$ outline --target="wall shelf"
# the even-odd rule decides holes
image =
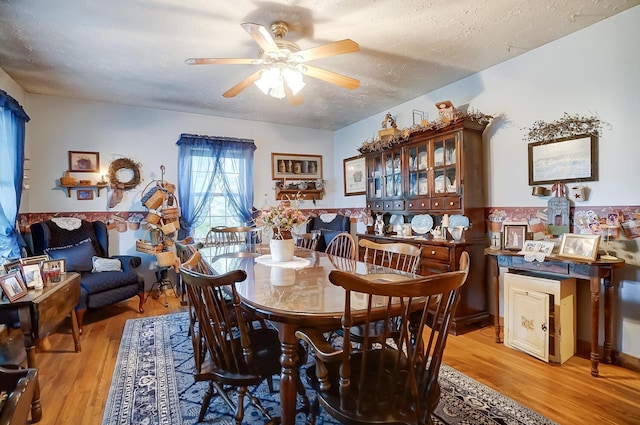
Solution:
[[[324,188],[322,189],[282,189],[276,186],[276,200],[289,199],[293,200],[295,198],[306,200],[310,200],[314,201],[323,199],[325,192]]]
[[[64,188],[65,188],[67,192],[67,195],[70,199],[72,190],[83,189],[96,189],[96,193],[97,197],[100,197],[100,193],[102,189],[107,188],[107,184],[95,185],[78,185],[80,184],[72,185],[64,185],[60,184],[59,187]]]

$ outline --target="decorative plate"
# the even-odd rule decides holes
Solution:
[[[452,228],[460,226],[466,229],[469,228],[470,223],[468,217],[467,217],[463,215],[453,215],[449,217],[449,228]]]
[[[445,192],[447,188],[451,186],[451,182],[449,178],[443,175],[440,175],[436,177],[435,182],[435,192],[437,193],[441,193]],[[446,186],[445,183],[445,178],[446,180]]]
[[[391,215],[389,222],[392,226],[402,225],[404,223],[404,219],[402,215],[398,215],[394,214],[395,215]]]
[[[429,214],[422,215],[415,215],[411,221],[411,227],[414,232],[420,234],[425,234],[432,229],[433,225],[433,219]]]
[[[425,170],[427,167],[427,156],[426,152],[420,152],[419,155],[418,165],[420,170]]]
[[[444,163],[444,154],[443,149],[444,148],[440,147],[434,150],[434,165],[436,166],[443,165]]]

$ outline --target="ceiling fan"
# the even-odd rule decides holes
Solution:
[[[358,80],[327,70],[308,65],[307,62],[326,57],[355,52],[359,51],[359,45],[350,39],[346,39],[302,50],[296,43],[284,39],[289,30],[286,22],[278,21],[271,25],[272,36],[264,26],[253,23],[242,23],[241,25],[260,47],[258,51],[260,58],[189,58],[185,62],[190,65],[221,64],[241,64],[264,65],[264,67],[243,80],[224,93],[223,97],[230,98],[237,95],[254,82],[264,93],[277,98],[287,98],[290,104],[296,105],[302,103],[302,98],[299,93],[304,85],[302,75],[322,80],[351,90],[357,88],[361,84]]]

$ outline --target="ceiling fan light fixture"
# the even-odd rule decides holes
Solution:
[[[280,99],[284,98],[286,95],[284,87],[285,82],[295,96],[305,85],[302,74],[298,71],[288,67],[283,67],[274,66],[262,71],[261,76],[254,84],[265,94]]]

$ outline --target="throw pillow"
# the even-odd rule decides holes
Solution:
[[[93,256],[92,260],[93,266],[92,273],[104,272],[109,271],[122,271],[121,260],[117,259],[104,258],[96,256]]]
[[[340,230],[335,230],[321,229],[321,235],[324,240],[324,242],[325,250],[329,244],[337,235],[341,233],[345,233],[344,231]]]
[[[65,259],[66,267],[66,271],[75,271],[79,272],[86,271],[91,271],[93,267],[92,258],[97,254],[90,237],[74,245],[59,247],[48,248],[44,251],[52,259]]]

